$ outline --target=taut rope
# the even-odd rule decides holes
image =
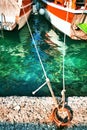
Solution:
[[[66,108],[65,101],[65,90],[66,92],[65,87],[65,48],[63,48],[63,88],[61,92],[62,97],[61,101],[61,105],[60,103],[59,107],[54,108],[53,112],[52,113],[52,119],[56,124],[58,127],[62,126],[62,127],[70,125],[70,121],[71,121],[72,114],[69,108],[67,106]],[[64,34],[64,47],[66,43],[66,34]],[[68,10],[66,16],[66,22],[68,19]],[[63,119],[62,117],[60,113],[64,114],[63,115]],[[66,114],[65,119],[64,116],[65,112]]]
[[[40,64],[42,68],[46,81],[46,82],[41,85],[38,89],[32,92],[32,94],[34,94],[38,91],[45,85],[47,84],[48,87],[50,91],[51,95],[52,96],[56,106],[58,106],[58,102],[56,98],[52,89],[52,88],[49,78],[48,78],[43,64],[39,53],[34,39],[31,29],[25,14],[24,7],[23,10],[27,24],[28,28],[29,31],[34,44],[38,58],[40,62]]]
[[[52,89],[52,88],[49,78],[48,78],[44,67],[39,53],[37,47],[33,36],[28,22],[27,19],[26,20],[28,28],[29,31],[35,47],[37,55],[39,59],[43,72],[46,79],[46,82],[42,84],[39,88],[34,91],[33,94],[34,94],[38,91],[45,85],[47,84],[48,87],[50,91],[52,97],[56,106],[55,107],[55,108],[52,113],[52,121],[54,121],[57,125],[58,126],[68,126],[70,122],[71,116],[71,115],[70,111],[66,108],[65,107],[65,84],[64,69],[64,63],[65,55],[65,51],[64,49],[63,56],[63,89],[61,93],[62,95],[62,107],[60,107],[60,105],[56,98]],[[65,113],[63,112],[67,113],[67,118],[68,118],[66,122],[60,120],[58,115],[59,115],[58,111],[59,112]],[[66,41],[66,36],[64,33],[64,46]],[[66,21],[68,17],[68,11],[67,14]],[[24,13],[25,15],[25,12],[23,8]],[[24,17],[26,18],[26,16]]]
[[[65,90],[66,92],[65,87],[65,57],[66,51],[65,53],[65,48],[63,48],[63,89],[61,93],[62,97],[62,101],[61,101],[63,104],[63,108],[65,104]],[[64,47],[66,44],[66,34],[64,34]],[[68,10],[66,16],[66,22],[68,19]]]

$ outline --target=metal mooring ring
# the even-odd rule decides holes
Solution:
[[[58,107],[54,108],[53,112],[52,113],[52,118],[54,122],[55,122],[58,127],[63,126],[61,127],[68,126],[70,125],[71,118],[71,116],[72,118],[71,113],[69,109],[64,107],[65,108],[60,107],[62,108],[56,108]],[[63,119],[59,114],[59,112],[64,113],[64,112],[68,115]]]

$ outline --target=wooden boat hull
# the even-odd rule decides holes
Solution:
[[[0,8],[1,6],[0,11],[0,29],[2,30],[6,30],[11,31],[15,29],[16,27],[17,26],[18,26],[18,30],[22,28],[24,26],[30,15],[32,10],[32,0],[17,0],[19,1],[15,0],[9,1],[5,0],[1,0],[3,1],[0,1]]]
[[[43,5],[39,12],[40,12],[42,8],[44,11],[44,16],[45,16],[47,20],[49,20],[51,24],[57,28],[57,29],[70,37],[70,38],[78,40],[83,39],[83,40],[87,40],[87,33],[84,33],[81,29],[77,27],[77,24],[81,23],[83,20],[84,18],[84,22],[87,23],[87,9],[83,14],[83,10],[81,9],[75,10],[70,8],[66,8],[60,5],[56,4],[52,2],[48,2],[47,0],[41,0],[41,5]]]

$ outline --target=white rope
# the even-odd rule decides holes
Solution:
[[[47,82],[44,83],[34,91],[32,93],[33,95],[37,92],[43,87],[44,87],[45,84],[46,86]]]
[[[51,95],[52,96],[54,101],[56,105],[57,106],[58,106],[58,102],[56,98],[52,89],[52,86],[51,86],[49,78],[48,78],[44,67],[39,53],[37,47],[33,36],[31,30],[27,19],[26,16],[25,17],[27,23],[28,29],[30,33],[32,39],[36,50],[37,55],[39,59],[43,72],[46,79],[46,82],[42,84],[39,88],[32,92],[32,94],[34,94],[38,91],[45,85],[47,84],[50,91]],[[25,12],[23,7],[24,15],[25,15]]]
[[[47,78],[46,72],[44,67],[39,53],[37,47],[33,36],[31,30],[27,19],[25,14],[24,7],[23,10],[27,24],[28,28],[29,31],[34,44],[36,51],[38,57],[43,71],[44,73],[45,78]]]
[[[63,50],[63,89],[61,93],[62,97],[63,106],[64,108],[65,100],[65,90],[66,92],[65,88],[66,90],[65,85],[65,56],[66,52],[65,51],[65,47]],[[64,32],[64,47],[66,44],[66,34]],[[68,10],[66,16],[66,22],[68,19]]]
[[[36,51],[37,54],[41,65],[42,69],[44,73],[45,78],[47,79],[47,77],[46,72],[41,59],[40,56],[40,55],[37,48],[35,41],[30,28],[28,21],[25,14],[24,7],[23,6],[20,8],[23,8],[23,10],[25,18],[28,28],[29,31],[34,44]],[[10,3],[11,3],[12,2],[10,2]],[[10,0],[9,0],[9,1],[10,1]]]

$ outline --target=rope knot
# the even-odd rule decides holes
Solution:
[[[49,78],[46,77],[46,82],[49,83],[50,82]]]
[[[67,90],[63,89],[61,92],[62,98],[61,102],[62,106],[63,108],[65,104],[65,91]]]
[[[64,88],[61,92],[61,95],[64,96],[66,91]]]

